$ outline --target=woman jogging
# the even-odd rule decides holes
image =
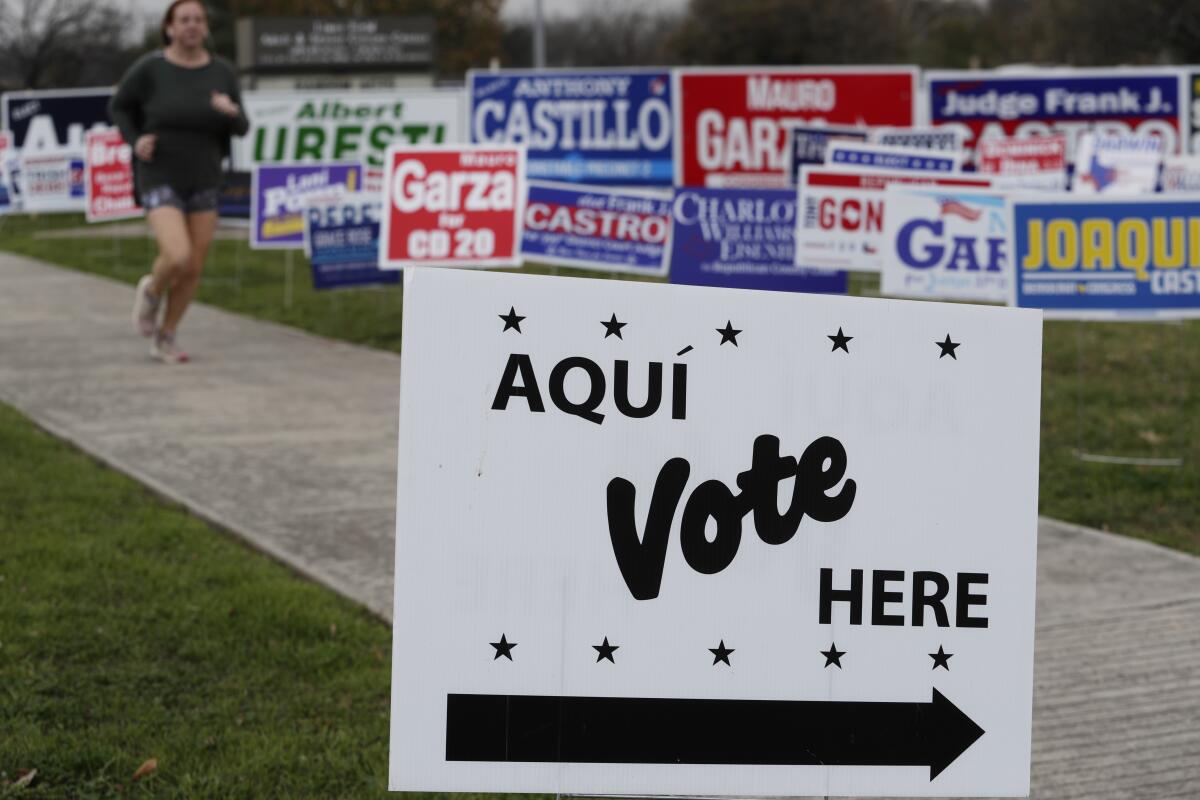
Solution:
[[[189,358],[175,343],[176,330],[197,289],[203,265],[217,225],[217,199],[223,179],[221,161],[230,151],[230,135],[244,135],[250,126],[243,111],[235,72],[227,62],[209,53],[204,44],[208,34],[208,13],[201,0],[174,0],[165,12],[161,28],[163,49],[144,56],[124,75],[110,104],[110,115],[133,150],[136,187],[160,251],[149,274],[137,284],[133,315],[135,324],[142,336],[152,337],[152,355],[166,363],[185,363]]]

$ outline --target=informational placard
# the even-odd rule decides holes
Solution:
[[[1014,198],[1010,201],[1013,243],[1010,248],[1016,272],[1012,305],[1044,309],[1047,318],[1099,319],[1164,319],[1200,317],[1200,194],[1170,196],[1156,195],[1132,198]]]
[[[961,130],[946,128],[920,127],[904,128],[878,127],[872,129],[870,141],[875,144],[898,147],[956,152],[963,148],[963,134]]]
[[[377,195],[358,192],[344,195],[336,199],[321,199],[305,204],[305,250],[310,260],[314,289],[320,290],[376,284],[398,283],[400,271],[379,269],[378,262],[382,202]]]
[[[1088,133],[1080,137],[1071,191],[1076,194],[1136,195],[1153,193],[1157,186],[1163,154],[1161,138],[1148,135],[1108,135]]]
[[[431,16],[364,16],[360,13],[351,18],[309,17],[242,17],[237,19],[236,37],[238,66],[244,72],[293,74],[340,72],[392,72],[427,67],[433,63],[436,50],[436,20]]]
[[[319,162],[358,161],[368,168],[383,168],[386,149],[393,143],[417,145],[455,144],[467,141],[462,92],[458,90],[405,88],[348,92],[333,90],[306,90],[302,92],[252,91],[243,93],[243,102],[251,124],[248,135],[234,138],[235,162],[243,170],[260,163]]]
[[[981,177],[861,170],[856,172],[804,166],[801,172],[797,220],[795,257],[798,263],[821,268],[877,272],[881,270],[884,247],[884,190],[890,185],[931,186],[950,189],[990,188],[990,181]]]
[[[337,199],[349,193],[359,191],[362,184],[362,168],[360,164],[344,162],[340,163],[314,163],[279,165],[256,165],[252,172],[251,211],[251,248],[256,249],[303,249],[305,224],[304,205],[328,199]]]
[[[1005,303],[1011,294],[1012,268],[1008,253],[1009,240],[1007,210],[1003,193],[957,189],[892,185],[885,190],[885,247],[882,260],[881,291],[890,296],[929,299],[948,299]]]
[[[89,130],[103,130],[110,125],[107,108],[113,93],[112,88],[86,88],[78,89],[7,92],[0,97],[0,128],[11,132],[14,146],[20,153],[17,171],[16,188],[24,210],[42,212],[83,212],[85,208],[84,170],[85,154],[85,133]]]
[[[794,250],[796,203],[795,190],[786,189],[716,189],[684,188],[676,190],[673,205],[673,239],[671,253],[670,281],[678,284],[801,292],[846,293],[847,277],[844,272],[795,266]]]
[[[12,172],[15,166],[15,149],[12,143],[12,134],[7,131],[0,131],[0,214],[6,214],[16,210],[17,200],[13,187]]]
[[[132,167],[132,149],[123,139],[117,130],[103,131],[88,131],[85,140],[85,197],[86,203],[85,218],[88,223],[134,218],[142,215],[142,208],[135,202]]]
[[[962,162],[962,151],[940,151],[841,141],[830,143],[826,151],[826,167],[839,170],[858,171],[865,169],[894,171],[910,173],[958,173]]]
[[[672,186],[673,180],[672,88],[668,70],[535,70],[469,71],[466,85],[470,99],[471,142],[483,144],[517,144],[526,146],[530,178],[539,180],[604,185],[645,186]]]
[[[789,185],[787,172],[787,127],[805,123],[858,126],[880,125],[909,126],[916,122],[917,73],[915,68],[857,67],[765,67],[689,68],[674,70],[676,106],[676,180],[679,185],[719,187],[760,186],[780,188]]]
[[[868,130],[864,128],[800,125],[786,126],[787,146],[787,162],[786,173],[790,178],[790,185],[796,185],[799,178],[799,170],[802,165],[825,165],[827,147],[831,141],[845,140],[864,142],[868,140]]]
[[[400,412],[389,788],[394,791],[709,796],[1027,796],[1030,769],[1041,349],[1041,314],[1013,309],[440,270],[406,272]]]
[[[976,145],[976,160],[977,172],[990,176],[994,187],[1008,190],[1021,189],[1060,191],[1067,189],[1066,137],[1063,133],[1022,138],[1009,138],[981,140]]]
[[[1200,192],[1200,156],[1168,156],[1164,158],[1160,181],[1160,190],[1164,193],[1171,194]]]
[[[464,145],[422,148],[394,145],[388,149],[384,182],[384,213],[382,222],[380,267],[389,268],[424,266],[495,267],[519,265],[526,190],[525,153],[523,146]]]
[[[667,272],[671,233],[671,197],[670,193],[613,189],[529,181],[520,251],[527,260],[570,267],[582,267],[604,271],[662,276]]]
[[[1116,69],[1045,69],[985,71],[932,71],[925,73],[924,92],[930,122],[936,126],[946,126],[962,131],[967,148],[974,148],[979,139],[1034,136],[1059,132],[1067,136],[1067,161],[1074,163],[1078,135],[1093,129],[1106,134],[1150,134],[1163,138],[1165,153],[1181,153],[1186,135],[1184,111],[1183,72],[1173,68],[1124,68]]]

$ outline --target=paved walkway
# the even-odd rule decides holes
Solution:
[[[166,368],[150,360],[127,320],[132,289],[125,285],[0,252],[0,397],[50,430],[292,566],[388,618],[391,604],[399,357],[344,344],[202,306],[190,310],[186,338],[198,360],[183,368]],[[1200,560],[1132,540],[1043,519],[1040,525],[1032,797],[1041,799],[1200,798]]]

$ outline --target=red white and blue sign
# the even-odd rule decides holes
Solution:
[[[904,172],[956,173],[961,165],[961,154],[957,152],[943,152],[925,149],[903,148],[884,145],[862,144],[854,142],[837,141],[830,144],[826,153],[826,166],[835,169],[879,169]]]
[[[322,201],[307,205],[305,209],[305,248],[309,253],[314,288],[319,290],[344,287],[398,282],[401,274],[399,270],[380,270],[378,266],[382,202],[377,195],[354,192],[334,201]]]
[[[556,182],[633,186],[670,186],[673,182],[673,112],[670,73],[663,70],[554,71],[507,70],[468,72],[471,142],[478,144],[525,144],[529,178]]]
[[[688,188],[675,190],[670,275],[671,283],[739,288],[822,293],[846,293],[848,275],[843,271],[812,269],[794,266],[796,192],[789,189],[721,189]]]
[[[963,132],[966,147],[973,149],[977,141],[1011,136],[1026,137],[1058,133],[1067,134],[1067,159],[1073,163],[1078,136],[1092,129],[1107,134],[1151,134],[1163,138],[1165,153],[1181,153],[1185,140],[1183,75],[1178,69],[1125,69],[1061,70],[927,72],[924,89],[929,121],[936,126],[951,126]]]
[[[581,267],[609,271],[661,276],[666,274],[671,232],[671,199],[669,194],[609,189],[530,181],[525,209],[521,251],[527,260],[570,267]]]
[[[1160,319],[1200,317],[1200,195],[1158,196],[1133,199],[1082,198],[1077,200],[1017,198],[1010,201],[1013,243],[1011,249],[1016,274],[1012,305],[1043,309],[1047,318],[1102,319]]]

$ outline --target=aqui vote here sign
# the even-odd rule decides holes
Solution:
[[[528,792],[628,795],[1025,795],[1029,791],[1041,329],[1037,311],[450,270],[406,269],[399,440],[390,789],[407,791]]]

